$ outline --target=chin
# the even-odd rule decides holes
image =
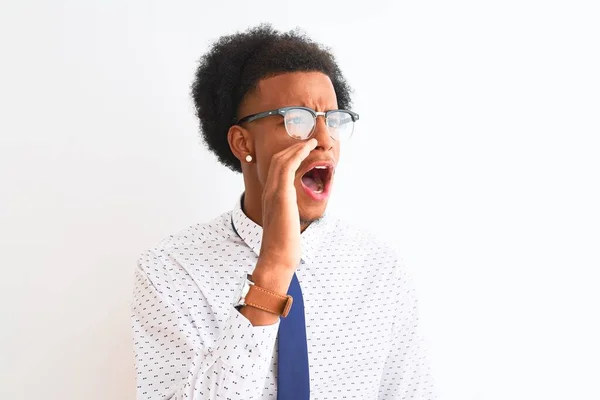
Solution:
[[[300,211],[300,220],[301,224],[306,225],[318,220],[322,218],[325,212],[325,211],[324,207],[322,210],[311,210],[311,212],[306,212]]]
[[[300,194],[298,197],[298,205],[300,220],[303,225],[306,225],[320,219],[324,216],[327,206],[327,200],[316,201]]]

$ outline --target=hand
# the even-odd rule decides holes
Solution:
[[[300,236],[301,230],[297,199],[296,189],[294,184],[296,173],[302,162],[318,144],[317,139],[312,139],[295,144],[273,156],[270,165],[266,183],[262,195],[262,220],[263,234],[261,250],[259,258],[259,264],[272,265],[277,267],[294,271],[299,264],[301,255],[300,244]]]

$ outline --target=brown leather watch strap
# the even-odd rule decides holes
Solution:
[[[245,302],[246,306],[250,306],[256,308],[284,317],[287,316],[292,305],[293,299],[290,295],[284,296],[272,291],[255,285],[251,285],[247,294],[246,293]]]

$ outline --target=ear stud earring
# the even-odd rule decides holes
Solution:
[[[245,158],[245,159],[248,163],[252,162],[253,158],[252,156],[248,154]]]

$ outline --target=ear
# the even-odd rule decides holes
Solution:
[[[250,132],[238,125],[234,125],[229,128],[227,139],[232,152],[235,156],[243,165],[246,161],[245,160],[247,155],[251,155],[255,158],[254,151],[254,145],[253,138]]]

